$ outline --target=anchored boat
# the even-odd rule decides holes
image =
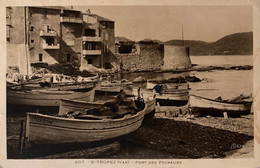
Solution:
[[[151,99],[155,98],[156,100],[156,104],[158,104],[161,106],[182,106],[187,104],[189,100],[189,91],[186,89],[183,89],[179,90],[173,90],[163,91],[160,95],[159,93],[155,93],[155,91],[149,90],[142,90],[142,94],[144,98],[144,100],[148,98]]]
[[[207,115],[208,114],[223,115],[224,112],[226,112],[230,115],[245,115],[250,113],[251,109],[252,101],[247,101],[238,103],[234,103],[222,102],[215,100],[194,95],[190,95],[190,106],[192,113],[199,114],[203,114]]]

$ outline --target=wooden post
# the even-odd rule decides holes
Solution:
[[[26,151],[29,147],[30,149],[29,136],[29,127],[30,119],[28,114],[27,113],[25,122],[24,127],[24,131],[23,138],[24,136],[23,145],[23,151]]]
[[[19,144],[19,151],[21,155],[23,153],[24,141],[24,120],[20,120],[20,129]]]
[[[225,119],[228,119],[228,115],[227,112],[224,112],[223,115]]]
[[[39,113],[39,107],[36,107],[36,113]]]

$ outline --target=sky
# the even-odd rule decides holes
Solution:
[[[136,41],[142,40],[148,38],[153,39],[157,39],[162,41],[166,41],[174,39],[182,39],[182,26],[183,30],[184,40],[200,40],[208,42],[213,42],[227,35],[240,32],[249,32],[253,30],[252,13],[253,15],[252,7],[248,5],[232,6],[158,6],[131,6],[74,6],[74,9],[85,11],[90,8],[91,13],[97,14],[112,20],[115,21],[115,36],[122,36],[130,39]]]

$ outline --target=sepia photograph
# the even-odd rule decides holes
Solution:
[[[69,159],[74,161],[71,165],[126,166],[184,166],[185,161],[194,160],[210,160],[255,159],[254,127],[256,110],[255,92],[253,86],[255,74],[254,54],[256,50],[254,15],[254,6],[246,1],[239,1],[244,3],[229,5],[212,5],[208,4],[186,5],[163,4],[151,5],[149,3],[132,5],[116,4],[63,4],[13,5],[6,5],[4,13],[6,17],[5,23],[6,33],[4,40],[6,52],[5,73],[5,111],[5,132],[3,136],[6,146],[6,160],[21,161]]]

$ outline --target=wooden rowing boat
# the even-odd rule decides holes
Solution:
[[[43,90],[50,89],[63,90],[82,91],[86,91],[90,88],[95,86],[98,82],[99,81],[98,74],[97,76],[85,78],[81,81],[80,82],[72,81],[71,80],[66,82],[49,82],[45,81],[45,82],[37,80],[31,80],[33,81],[17,84],[10,84],[10,82],[7,82],[7,88],[11,90]],[[43,80],[42,78],[41,80]]]
[[[85,111],[86,109],[99,108],[105,103],[103,102],[90,102],[79,100],[74,100],[62,99],[60,100],[59,109],[59,113],[57,114],[62,115],[64,115],[71,111]]]
[[[109,82],[106,81],[101,83],[101,87],[100,88],[96,90],[96,94],[99,95],[118,95],[121,90],[124,90],[125,91],[127,95],[132,95],[133,89],[133,83],[129,82],[126,82],[122,83],[121,81],[117,81]]]
[[[155,98],[156,100],[156,104],[158,104],[161,106],[182,106],[187,104],[189,100],[189,91],[186,89],[170,91],[162,92],[162,94],[156,93],[154,91],[142,89],[142,98],[143,96],[145,101],[147,99],[151,99]],[[136,92],[135,90],[134,94]]]
[[[79,91],[72,91],[52,90],[42,90],[22,91],[16,91],[7,89],[7,103],[10,104],[20,105],[35,106],[59,106],[59,101],[61,98],[68,99],[73,99],[73,100],[77,99],[81,99],[87,101],[94,101],[95,91],[97,87],[99,87],[97,84],[95,87],[91,87],[88,91],[81,92],[83,91],[77,92]]]
[[[155,114],[156,102],[155,96],[152,95],[154,94],[149,94],[152,92],[147,92],[146,90],[140,89],[140,96],[138,93],[138,89],[134,88],[133,91],[134,98],[135,97],[139,98],[138,97],[142,98],[147,106],[146,113],[147,118],[149,115],[151,119],[154,115]]]
[[[160,94],[156,93],[156,103],[159,103],[160,106],[183,106],[187,104],[189,100],[189,91],[185,90],[184,91],[180,91],[164,93]]]
[[[206,98],[194,95],[190,95],[190,100],[189,105],[192,112],[192,113],[196,114],[207,115],[211,114],[218,115],[223,115],[224,112],[226,112],[230,115],[245,115],[250,113],[251,109],[252,101],[245,102],[239,103],[232,103],[222,102],[211,99]]]
[[[46,115],[37,113],[27,113],[26,120],[25,139],[32,144],[57,144],[72,143],[89,142],[109,139],[121,136],[132,132],[136,130],[140,127],[144,117],[146,106],[141,109],[135,114],[126,114],[124,117],[115,119],[103,119],[99,117],[94,118],[90,119],[83,119],[65,118],[53,116]]]
[[[97,108],[101,108],[102,106],[105,102],[89,102],[78,100],[73,100],[61,99],[60,102],[59,111],[59,115],[64,115],[71,111],[84,111],[87,109]],[[145,111],[145,115],[147,116],[151,116],[153,117],[155,110],[155,108],[156,104],[155,99],[148,99],[144,100],[144,104],[145,103],[147,107]]]
[[[159,84],[162,85],[162,90],[165,91],[169,91],[184,90],[189,90],[189,86],[188,83],[169,83],[165,84]],[[146,84],[146,88],[149,90],[153,90],[156,85],[157,85],[156,83],[148,82]]]
[[[156,103],[159,103],[160,106],[182,106],[187,104],[189,100],[189,88],[186,88],[182,89],[178,88],[178,84],[176,85],[170,86],[172,85],[167,85],[163,84],[162,87],[161,94],[157,93],[155,93],[156,97]],[[154,87],[158,84],[150,83],[152,82],[147,82],[147,87],[148,91],[150,90],[154,90]]]
[[[164,84],[162,85],[168,88],[166,89],[172,89],[170,90],[174,89],[178,89],[178,84],[173,84],[171,85],[167,84],[169,85]],[[154,88],[157,84],[149,82],[147,82],[146,87],[149,91],[150,90],[154,89]]]

